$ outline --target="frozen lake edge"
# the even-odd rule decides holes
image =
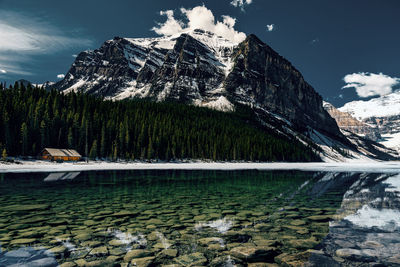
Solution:
[[[231,162],[193,162],[171,163],[156,163],[134,162],[116,162],[92,161],[88,163],[84,162],[71,163],[71,162],[60,163],[40,161],[21,161],[22,164],[8,163],[0,163],[0,173],[44,172],[64,172],[87,171],[120,170],[223,170],[227,171],[236,170],[290,170],[313,171],[340,172],[357,172],[380,173],[400,173],[400,161],[375,162],[339,162],[291,163],[282,162],[276,163],[251,163],[241,162],[237,163]]]

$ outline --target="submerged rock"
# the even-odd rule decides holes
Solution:
[[[177,264],[180,264],[184,266],[191,266],[202,265],[206,263],[207,261],[206,257],[201,253],[200,252],[196,252],[191,254],[183,255],[179,257],[174,260]]]
[[[152,266],[154,261],[155,257],[146,257],[142,258],[137,258],[132,260],[131,263],[134,266],[141,267],[145,267]]]
[[[271,247],[236,247],[229,251],[231,255],[242,260],[249,262],[272,262],[274,261],[274,257],[278,255],[279,251],[275,248]]]
[[[135,249],[135,250],[128,251],[124,257],[124,261],[127,262],[128,262],[135,258],[141,258],[154,255],[153,254],[153,252],[147,250],[139,249]]]

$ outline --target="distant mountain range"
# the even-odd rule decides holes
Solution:
[[[336,122],[324,108],[322,98],[304,79],[300,72],[288,61],[254,35],[250,35],[242,42],[237,44],[209,32],[201,30],[195,30],[175,36],[154,38],[116,38],[106,41],[99,49],[80,52],[64,79],[53,85],[47,84],[48,88],[55,88],[64,92],[79,91],[104,97],[108,99],[120,100],[128,98],[144,98],[156,101],[177,101],[181,103],[207,107],[227,112],[235,110],[236,105],[243,104],[251,107],[261,123],[281,134],[289,136],[314,147],[324,160],[339,161],[354,158],[394,159],[398,156],[396,152],[378,144],[355,135],[344,134],[339,128]]]
[[[376,140],[385,145],[396,149],[400,148],[400,91],[395,91],[393,93],[366,101],[356,101],[350,102],[338,109],[343,112],[346,112],[361,122],[368,125],[373,128],[379,133],[380,137]]]

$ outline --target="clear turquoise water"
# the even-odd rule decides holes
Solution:
[[[343,195],[349,186],[358,178],[353,176],[332,184],[322,182],[326,174],[320,173],[289,171],[282,172],[252,171],[103,171],[101,172],[0,174],[0,265],[14,264],[17,257],[20,262],[42,261],[42,266],[55,266],[60,263],[66,266],[129,266],[156,266],[172,264],[179,266],[203,265],[208,266],[244,266],[250,262],[265,262],[282,264],[282,258],[292,256],[292,262],[306,262],[310,255],[309,249],[317,249],[329,232],[329,222],[342,204]]]

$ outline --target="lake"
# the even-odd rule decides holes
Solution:
[[[102,171],[43,173],[0,173],[0,266],[228,266],[400,266],[400,174],[281,171],[196,171],[180,170],[144,171]]]

